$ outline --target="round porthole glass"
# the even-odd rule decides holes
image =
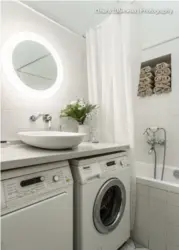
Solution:
[[[93,218],[94,224],[98,232],[103,233],[101,234],[106,234],[112,231],[117,227],[121,220],[125,209],[126,201],[126,193],[125,188],[123,184],[120,180],[116,178],[112,178],[107,181],[101,188],[98,193],[95,202],[93,212]]]

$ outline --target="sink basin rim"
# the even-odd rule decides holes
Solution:
[[[74,137],[84,136],[87,134],[83,133],[73,132],[69,132],[53,131],[23,131],[19,132],[18,131],[18,135],[22,136],[39,137],[65,137],[76,136]]]
[[[67,149],[76,147],[83,141],[85,134],[81,133],[66,132],[56,131],[20,131],[22,132],[18,132],[18,137],[19,135],[21,141],[28,145],[40,148],[47,149],[55,149],[53,150],[60,149]]]

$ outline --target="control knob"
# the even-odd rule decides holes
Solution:
[[[120,159],[120,165],[122,168],[126,167],[126,162],[123,158],[121,161]]]
[[[123,160],[120,160],[120,166],[123,167],[124,163],[123,165]]]
[[[57,175],[53,176],[53,180],[54,182],[58,182],[59,181],[59,177],[60,176]]]
[[[43,176],[42,177],[41,175],[40,180],[42,183],[45,179],[45,177]]]

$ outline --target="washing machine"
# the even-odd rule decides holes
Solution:
[[[127,152],[121,152],[119,153],[111,154],[90,158],[85,158],[78,160],[74,160],[70,162],[72,172],[74,180],[74,250],[117,250],[123,243],[129,239],[130,235],[130,181],[131,171],[129,162]]]
[[[1,250],[49,250],[73,250],[73,181],[71,172],[68,161],[59,162],[34,166],[13,170],[4,171],[1,175]]]

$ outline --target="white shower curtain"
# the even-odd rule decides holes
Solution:
[[[131,148],[132,162],[132,169],[133,173],[131,195],[132,199],[131,226],[133,229],[135,208],[135,169],[134,165],[135,161],[134,146],[134,129],[133,96],[137,94],[136,86],[139,81],[140,66],[141,58],[141,46],[139,30],[139,16],[134,14],[114,14],[109,16],[106,20],[94,29],[90,29],[86,34],[87,56],[88,81],[89,95],[89,101],[99,105],[99,112],[96,126],[98,131],[100,141],[118,143],[122,145],[125,144],[129,144]]]

